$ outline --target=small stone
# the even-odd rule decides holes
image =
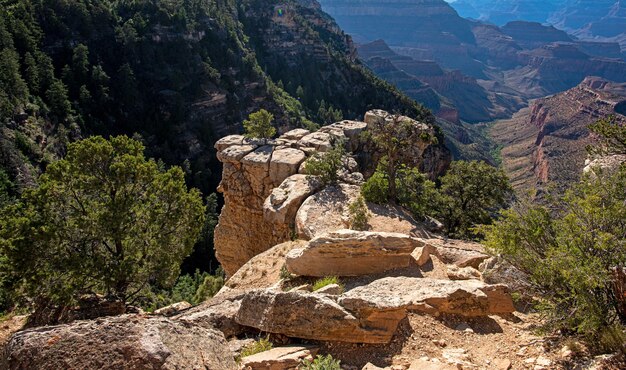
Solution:
[[[463,322],[464,323],[461,323],[455,327],[455,330],[460,331],[471,333],[475,332],[473,330],[467,323]]]
[[[508,359],[494,359],[493,362],[493,368],[497,370],[507,370],[511,369],[512,365],[511,361]]]
[[[438,346],[442,347],[446,347],[447,345],[446,341],[442,339],[438,340],[434,339],[436,340],[432,340],[434,341],[432,342]]]
[[[321,288],[314,292],[321,294],[334,295],[339,295],[343,293],[343,289],[340,285],[336,284],[330,284]]]
[[[552,361],[549,359],[541,356],[536,359],[536,364],[540,366],[548,367],[552,365]]]

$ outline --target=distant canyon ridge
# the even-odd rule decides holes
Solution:
[[[438,118],[456,158],[483,159],[496,163],[501,149],[511,144],[511,140],[493,140],[479,123],[510,119],[515,115],[515,125],[542,126],[523,112],[543,103],[532,103],[537,99],[568,91],[581,91],[580,85],[587,77],[612,83],[626,83],[626,1],[576,1],[566,0],[530,1],[460,0],[449,3],[443,0],[320,0],[321,5],[356,42],[359,58],[380,77],[395,85],[407,95],[431,109]],[[580,150],[589,136],[585,126],[579,122],[592,123],[600,111],[586,111],[581,108],[595,105],[590,99],[602,99],[601,94],[584,97],[585,104],[550,106],[551,117],[560,117],[559,128],[575,125],[577,134],[567,139],[558,152],[561,159],[572,163],[561,166],[568,174],[551,176],[558,171],[555,166],[549,176],[544,162],[542,170],[528,166],[508,173],[516,176],[518,188],[544,184],[547,180],[570,182],[572,168],[585,165]],[[536,140],[527,151],[545,154],[547,160],[554,151],[536,151],[542,140]],[[626,97],[619,92],[611,96],[616,106]],[[621,114],[608,108],[603,114]],[[498,129],[508,131],[508,126],[499,123]],[[571,108],[576,112],[561,112]]]

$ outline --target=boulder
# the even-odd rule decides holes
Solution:
[[[221,162],[226,163],[236,163],[240,162],[243,157],[257,148],[257,145],[234,145],[226,147],[224,150],[218,152],[217,157]]]
[[[312,239],[305,247],[291,250],[286,256],[286,264],[288,271],[296,275],[317,277],[332,276],[359,276],[380,273],[391,270],[408,267],[412,260],[411,254],[417,247],[422,247],[423,243],[417,239],[404,234],[347,230],[337,230]]]
[[[269,350],[245,357],[241,358],[241,368],[245,370],[297,370],[303,360],[312,360],[319,350],[319,348],[314,346],[308,346],[292,345],[273,348]]]
[[[296,248],[300,248],[304,246],[306,242],[302,241],[289,241],[277,245],[264,252],[257,255],[244,264],[232,277],[228,279],[225,285],[225,288],[216,295],[219,296],[228,291],[243,291],[253,289],[268,288],[276,284],[281,278],[281,271],[285,264],[285,258],[288,252]]]
[[[316,177],[297,174],[291,176],[284,180],[282,184],[278,187],[273,189],[270,195],[265,201],[263,208],[264,216],[265,220],[274,223],[283,223],[292,222],[299,208],[306,198],[321,188],[322,184]]]
[[[481,275],[479,271],[472,267],[459,267],[455,265],[451,265],[447,267],[447,275],[449,279],[454,280],[461,280],[480,279]]]
[[[391,310],[382,312],[375,318],[379,321],[372,320],[365,322],[355,316],[326,295],[297,291],[284,292],[271,290],[258,290],[247,293],[241,303],[241,307],[236,317],[238,323],[242,325],[252,327],[265,332],[280,334],[292,337],[315,340],[328,341],[339,341],[355,343],[388,343],[391,339],[400,320],[404,317],[404,313],[399,310]]]
[[[222,138],[216,142],[214,146],[217,151],[222,151],[229,147],[237,145],[242,145],[244,140],[245,139],[243,135],[231,135]]]
[[[179,322],[208,329],[215,329],[221,331],[226,338],[230,338],[238,335],[244,332],[245,328],[241,327],[236,321],[235,318],[240,306],[241,301],[243,297],[241,294],[231,293],[232,294],[216,297],[185,312],[173,318]]]
[[[329,151],[332,147],[331,139],[332,139],[330,134],[323,132],[314,132],[303,137],[297,144],[301,147],[307,148],[312,148],[319,152],[325,152]]]
[[[291,148],[277,149],[273,152],[270,163],[269,172],[270,179],[274,187],[278,186],[288,177],[297,173],[300,165],[306,158],[306,154],[302,150]]]
[[[39,369],[43,370],[74,369],[193,369],[234,370],[236,365],[223,335],[218,331],[176,322],[164,317],[148,317],[136,315],[124,315],[88,321],[79,321],[69,324],[31,329],[14,334],[6,346],[3,355],[0,368],[7,369]]]
[[[315,292],[319,294],[334,295],[339,295],[343,293],[343,287],[337,284],[329,284],[315,291]]]
[[[357,287],[343,294],[338,300],[339,304],[363,319],[368,319],[369,316],[390,310],[406,310],[430,314],[443,313],[474,317],[510,313],[515,311],[512,300],[505,285],[489,285],[477,280],[455,281],[426,278],[400,277],[386,277],[363,286]]]
[[[311,131],[304,129],[293,129],[281,135],[279,139],[291,140],[295,140],[296,141],[301,139],[305,136],[311,133],[309,132]]]
[[[296,215],[295,221],[296,229],[299,237],[305,239],[312,239],[327,232],[348,228],[350,218],[348,206],[360,196],[360,186],[344,184],[326,187],[321,191],[307,198],[302,204]],[[430,235],[420,223],[416,222],[408,212],[400,207],[385,206],[367,203],[369,213],[368,226],[370,231],[394,232],[426,238]]]
[[[191,304],[185,301],[181,301],[161,308],[154,311],[153,314],[157,315],[168,316],[166,317],[172,316],[180,312],[181,311],[191,308],[192,306]]]
[[[471,267],[478,269],[481,263],[491,257],[485,252],[484,246],[478,243],[449,239],[436,239],[427,239],[421,240],[427,245],[434,247],[433,255],[434,255],[445,264],[452,264],[461,267]]]

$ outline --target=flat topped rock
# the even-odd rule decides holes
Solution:
[[[459,267],[471,267],[478,269],[481,263],[490,257],[486,252],[484,246],[478,243],[451,239],[436,239],[423,239],[425,244],[433,247],[431,254],[434,255],[446,264],[453,264]]]
[[[217,155],[218,160],[224,163],[237,163],[249,153],[256,149],[258,147],[255,145],[234,145],[226,148],[218,152]]]
[[[302,150],[291,148],[285,148],[285,149],[274,150],[270,163],[270,178],[272,182],[276,186],[280,185],[287,177],[298,173],[299,165],[306,159],[306,155]]]
[[[311,240],[305,247],[292,250],[286,257],[286,266],[290,273],[302,276],[322,277],[327,276],[360,276],[380,273],[391,270],[408,267],[413,260],[411,253],[417,248],[423,246],[422,242],[405,234],[346,230],[340,230],[324,234]]]
[[[339,341],[355,343],[388,343],[391,339],[399,321],[404,316],[394,313],[395,322],[388,321],[392,325],[384,326],[379,325],[371,327],[363,326],[362,322],[326,295],[297,291],[283,292],[271,290],[260,290],[247,293],[241,303],[241,307],[236,318],[237,322],[242,325],[255,328],[265,332],[281,334],[292,337],[326,341]]]
[[[243,135],[231,135],[222,138],[216,142],[214,147],[217,151],[221,151],[231,146],[238,145],[242,145],[244,140],[245,139]]]
[[[256,370],[284,370],[297,369],[303,360],[312,360],[314,356],[318,353],[320,347],[312,346],[306,346],[292,345],[273,348],[269,350],[245,357],[241,358],[241,365],[243,369]]]
[[[299,146],[313,148],[320,152],[324,152],[328,151],[332,148],[331,139],[331,135],[327,133],[318,131],[307,135],[302,138],[298,143]]]
[[[259,165],[264,166],[268,166],[271,158],[272,158],[273,147],[269,145],[265,145],[249,153],[242,158],[241,163],[254,166]]]
[[[471,317],[510,313],[515,311],[512,300],[505,285],[489,285],[477,280],[456,281],[425,278],[403,277],[387,277],[375,281],[369,284],[352,289],[341,296],[338,302],[344,307],[360,316],[367,315],[368,312],[403,309],[431,314],[440,313],[456,314]]]
[[[305,129],[295,129],[290,131],[289,131],[281,135],[279,139],[292,140],[299,140],[310,133],[310,131]]]
[[[148,317],[137,315],[123,315],[123,316],[100,318],[96,320],[75,321],[69,324],[28,329],[14,334],[5,347],[0,362],[0,368],[5,369],[126,369],[198,369],[233,370],[237,368],[235,362],[222,333],[196,325],[178,322],[159,316]]]

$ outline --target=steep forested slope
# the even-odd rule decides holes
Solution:
[[[330,105],[348,118],[362,114],[366,108],[379,107],[429,119],[427,112],[354,61],[351,40],[313,2],[261,0],[170,0],[166,1],[136,0],[107,1],[103,0],[60,1],[44,0],[2,0],[0,11],[0,176],[8,179],[6,188],[13,193],[33,183],[40,169],[63,153],[66,142],[89,135],[140,134],[151,155],[169,164],[185,164],[190,184],[210,193],[215,187],[218,175],[210,171],[215,164],[212,144],[218,137],[241,130],[241,122],[249,113],[262,107],[274,112],[278,128],[314,125],[313,121],[323,121]]]

